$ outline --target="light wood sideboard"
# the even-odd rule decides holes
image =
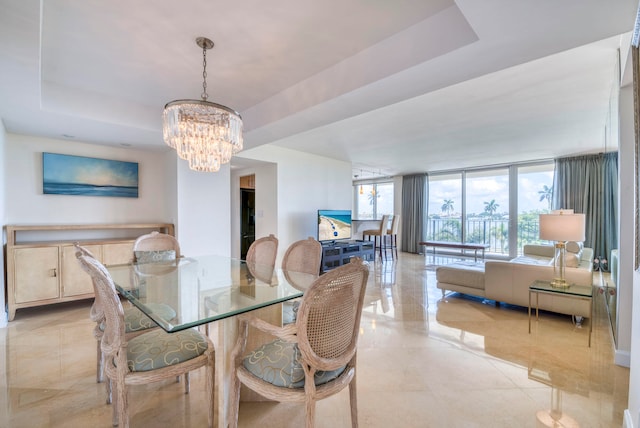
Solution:
[[[6,273],[8,317],[9,321],[13,321],[17,309],[84,299],[93,298],[94,294],[90,277],[82,271],[76,259],[74,243],[78,242],[89,250],[106,266],[131,262],[133,257],[133,243],[138,236],[154,231],[174,235],[174,225],[169,223],[137,223],[133,224],[69,225],[5,225],[6,237]]]

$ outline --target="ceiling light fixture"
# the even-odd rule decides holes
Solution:
[[[163,135],[165,143],[170,147],[175,149],[179,157],[189,162],[189,168],[196,171],[211,172],[218,171],[222,164],[228,163],[233,155],[243,149],[243,124],[241,116],[231,108],[207,101],[206,64],[206,51],[214,47],[213,41],[204,37],[198,37],[195,42],[203,51],[203,92],[200,100],[175,100],[166,104],[163,113]]]

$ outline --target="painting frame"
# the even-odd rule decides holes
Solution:
[[[115,197],[139,198],[139,164],[135,162],[106,159],[56,153],[42,152],[42,190],[44,195],[61,195]]]

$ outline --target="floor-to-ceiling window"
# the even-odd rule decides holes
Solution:
[[[518,166],[517,171],[518,186],[517,245],[517,254],[521,254],[523,245],[539,242],[539,214],[549,213],[552,209],[553,191],[553,181],[554,167],[552,163],[543,163],[536,165],[532,165]]]
[[[549,211],[552,192],[554,164],[551,160],[537,163],[517,164],[429,174],[429,193],[427,227],[427,239],[432,240],[459,242],[484,243],[489,245],[488,253],[497,257],[511,258],[520,254],[523,245],[538,242],[538,215]]]
[[[463,233],[462,228],[463,209],[462,172],[454,172],[456,173],[429,175],[429,190],[428,207],[427,236],[429,240],[434,240],[450,242],[462,242]]]
[[[510,195],[509,188],[509,168],[503,168],[471,171],[464,174],[465,178],[465,205],[464,242],[489,244],[488,252],[499,254],[509,254],[509,199]]]

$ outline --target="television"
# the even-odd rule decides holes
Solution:
[[[318,227],[317,231],[318,241],[323,242],[327,242],[339,240],[347,240],[351,238],[352,221],[351,210],[318,210]]]

